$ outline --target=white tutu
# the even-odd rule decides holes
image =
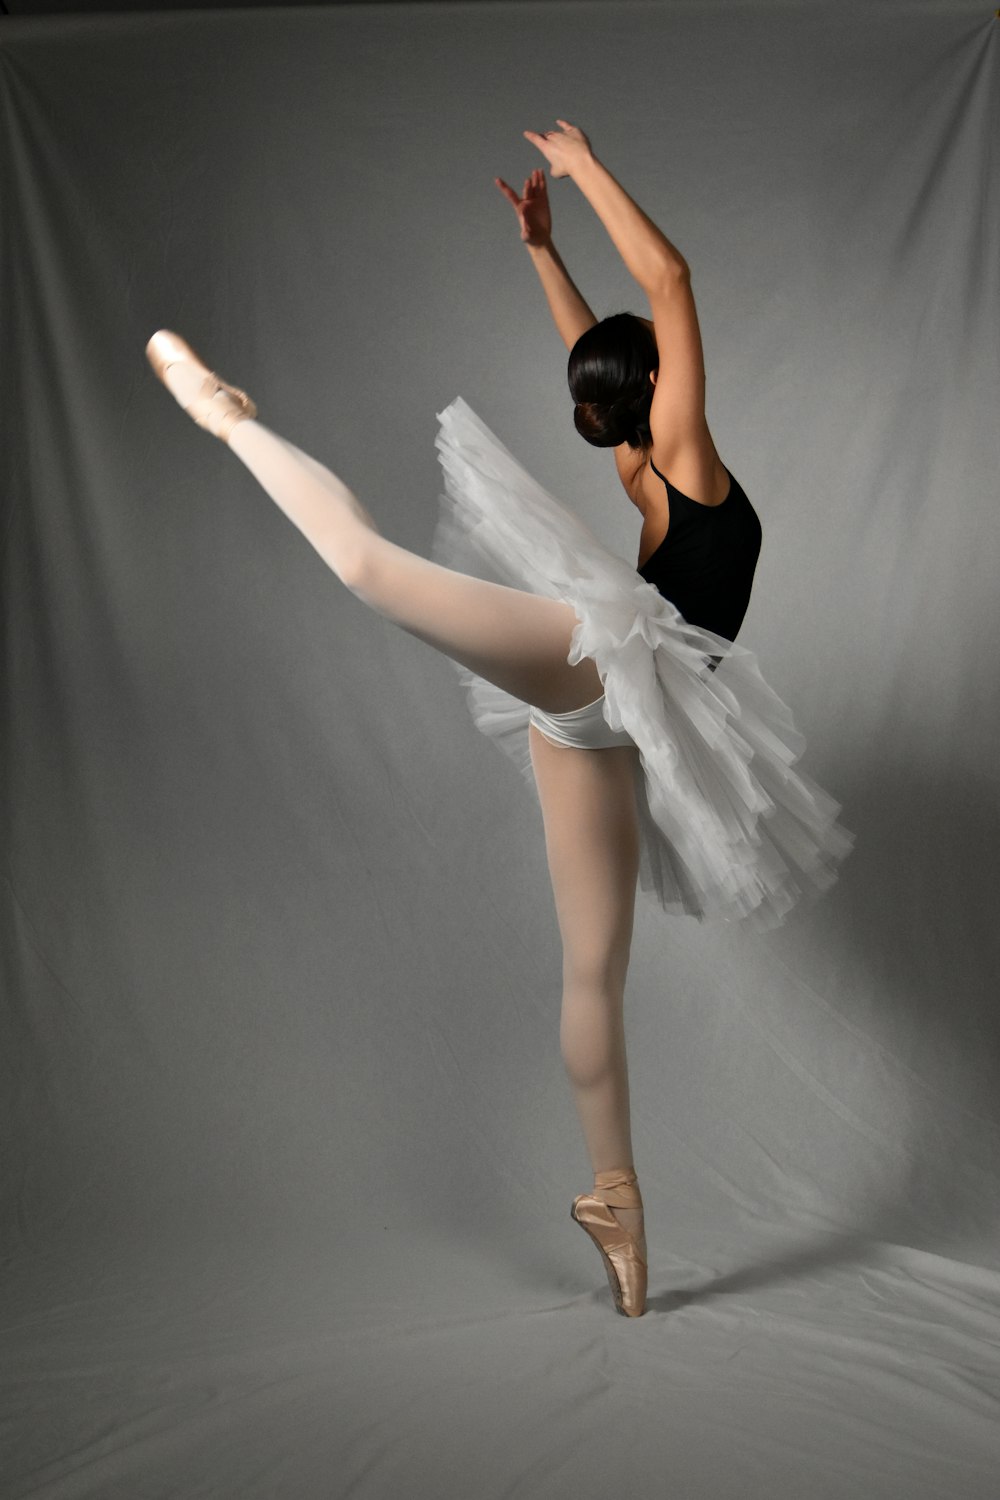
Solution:
[[[614,730],[624,729],[638,748],[636,787],[641,840],[639,883],[666,911],[776,926],[796,902],[830,887],[854,837],[835,822],[840,805],[792,767],[805,746],[788,709],[762,677],[753,652],[684,621],[678,610],[631,566],[603,545],[582,521],[531,477],[460,396],[440,414],[437,442],[446,488],[432,544],[433,560],[464,573],[478,573],[483,565],[505,584],[569,602],[578,618],[567,661],[593,658],[604,685],[604,717]],[[475,724],[507,753],[534,787],[528,740],[528,705],[455,662]]]

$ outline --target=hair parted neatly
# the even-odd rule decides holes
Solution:
[[[640,318],[626,311],[602,319],[580,336],[570,352],[567,373],[571,395],[575,403],[573,418],[577,432],[589,443],[598,447],[614,447],[626,441],[632,448],[648,447],[652,440],[648,420],[654,389],[649,372],[660,367],[655,336]]]

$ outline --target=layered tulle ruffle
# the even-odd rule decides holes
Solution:
[[[749,919],[764,927],[777,925],[794,904],[831,886],[854,838],[836,822],[840,805],[794,767],[805,745],[785,704],[764,680],[752,651],[685,622],[675,607],[597,539],[581,519],[537,483],[460,397],[439,414],[437,445],[446,483],[431,550],[434,560],[463,572],[487,572],[512,586],[567,601],[577,615],[568,661],[593,658],[604,684],[604,716],[613,729],[624,729],[637,745],[636,788],[640,827],[640,888],[655,896],[665,910],[704,918]],[[528,740],[528,705],[455,662],[476,726],[506,752],[534,787]]]

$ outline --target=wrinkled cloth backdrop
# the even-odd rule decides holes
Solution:
[[[2,28],[3,751],[3,1163],[5,1496],[579,1497],[994,1496],[1000,1319],[997,713],[997,75],[1000,28],[987,5],[567,4],[348,7],[5,22]],[[625,557],[636,557],[639,524],[604,455],[574,436],[561,344],[494,174],[519,183],[538,159],[520,132],[567,116],[690,260],[702,318],[712,431],[762,517],[766,542],[744,636],[808,736],[807,772],[840,799],[858,844],[831,896],[769,937],[667,917],[640,900],[627,1002],[636,1149],[651,1250],[649,1314],[636,1324],[614,1316],[599,1257],[568,1216],[591,1177],[558,1050],[560,955],[538,807],[516,771],[473,727],[451,664],[353,599],[221,443],[196,430],[149,373],[142,347],[155,328],[172,327],[258,401],[262,419],[351,482],[391,538],[426,555],[437,515],[436,411],[460,393],[535,476]],[[603,229],[571,182],[552,182],[556,244],[597,315],[644,306]]]

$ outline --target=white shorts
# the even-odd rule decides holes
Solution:
[[[546,713],[532,705],[529,710],[529,720],[551,742],[564,747],[583,749],[600,749],[635,743],[625,731],[615,731],[608,724],[603,714],[604,694],[597,699],[577,709],[559,714]]]

